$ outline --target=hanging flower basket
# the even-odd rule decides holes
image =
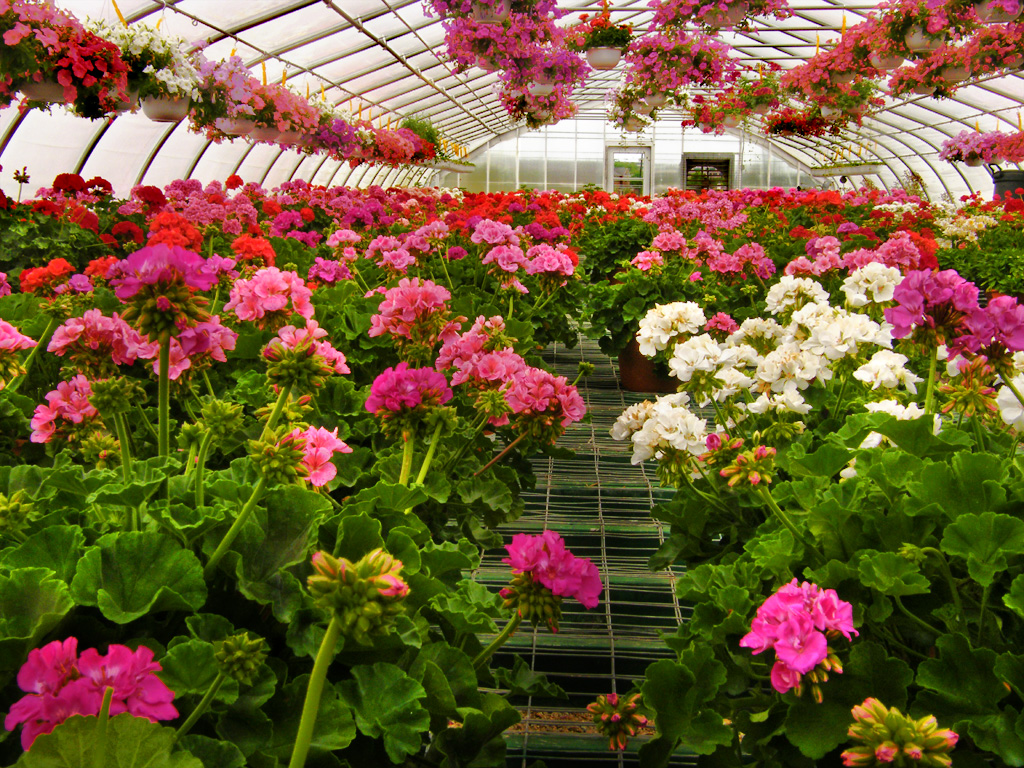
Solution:
[[[652,108],[658,108],[663,106],[667,103],[668,97],[665,92],[657,92],[643,97],[645,103]]]
[[[917,53],[931,52],[937,50],[944,45],[946,41],[944,37],[936,37],[929,35],[923,27],[919,25],[914,25],[909,28],[905,35],[904,40],[908,49],[912,52]]]
[[[272,143],[278,141],[281,133],[281,131],[274,126],[256,126],[250,131],[249,136],[255,141]]]
[[[588,64],[594,69],[605,71],[613,69],[617,66],[622,56],[622,50],[615,48],[591,48],[586,51],[586,56]]]
[[[980,21],[984,23],[1009,23],[1014,21],[1020,17],[1023,6],[1018,2],[1015,13],[1010,3],[999,2],[1001,0],[983,0],[974,4],[974,10]]]
[[[187,116],[190,105],[190,99],[186,98],[148,97],[142,100],[143,113],[151,120],[155,122],[179,122]]]
[[[895,69],[899,67],[903,64],[904,60],[903,56],[893,55],[884,55],[872,52],[869,56],[869,62],[871,66],[878,70],[887,71]]]
[[[859,176],[877,174],[881,173],[885,166],[880,163],[862,163],[853,165],[843,165],[813,168],[809,169],[809,174],[815,178],[827,178],[845,176]]]
[[[471,14],[472,19],[480,23],[494,24],[503,22],[510,15],[510,0],[499,0],[493,6],[489,6],[482,3],[474,3],[472,7]]]
[[[64,87],[55,81],[46,79],[38,82],[34,81],[26,82],[20,86],[20,90],[23,96],[28,100],[55,104],[66,103]]]
[[[217,120],[215,124],[217,129],[228,135],[235,136],[243,136],[249,134],[255,127],[255,123],[252,119],[244,118],[223,118]]]

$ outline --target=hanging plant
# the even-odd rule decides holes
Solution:
[[[626,53],[626,60],[629,67],[626,78],[626,84],[636,86],[646,94],[661,92],[674,93],[687,85],[720,86],[735,80],[739,74],[739,63],[729,56],[730,47],[705,35],[676,32],[660,33],[646,35],[633,41]]]

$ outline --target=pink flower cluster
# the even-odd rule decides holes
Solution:
[[[762,279],[768,279],[777,270],[774,262],[766,255],[762,246],[757,243],[746,243],[731,254],[722,250],[708,256],[706,264],[709,269],[720,274],[738,274],[746,278],[744,271],[749,264],[753,273]]]
[[[57,328],[46,350],[60,356],[67,356],[77,365],[82,366],[87,370],[99,370],[104,363],[112,362],[117,365],[132,365],[137,358],[148,359],[155,357],[158,350],[158,344],[148,342],[116,313],[107,318],[99,309],[89,309],[80,317],[70,318]]]
[[[337,475],[337,469],[332,461],[334,453],[351,453],[353,449],[338,437],[338,427],[331,431],[321,427],[310,427],[304,431],[297,429],[293,430],[289,437],[303,444],[305,453],[302,464],[312,485],[318,487],[325,485]]]
[[[169,379],[176,380],[188,369],[200,370],[210,365],[212,361],[227,362],[226,352],[234,350],[238,336],[236,332],[221,324],[219,316],[214,316],[208,321],[198,323],[193,327],[185,329],[176,337],[171,337],[169,353],[170,358]],[[153,367],[154,373],[159,374],[159,363],[155,362]]]
[[[506,400],[514,413],[519,417],[520,422],[531,422],[537,427],[553,429],[557,425],[563,429],[570,424],[583,418],[586,413],[586,406],[576,387],[568,382],[565,376],[556,376],[545,370],[528,366],[513,379],[506,393]],[[560,433],[560,429],[554,429],[556,436]]]
[[[976,354],[984,350],[992,357],[992,348],[997,345],[1006,351],[1015,352],[1024,350],[1024,308],[1012,296],[997,296],[990,299],[985,307],[979,307],[971,311],[964,321],[965,333],[950,342],[950,352],[954,354],[972,353]]]
[[[114,688],[109,711],[111,716],[127,713],[154,721],[177,719],[178,713],[172,702],[175,694],[154,674],[163,668],[153,660],[153,651],[142,645],[134,651],[122,645],[109,645],[107,654],[101,656],[96,649],[88,649],[77,655],[77,638],[71,637],[63,641],[54,641],[41,648],[32,650],[17,676],[18,686],[27,694],[12,705],[3,725],[12,732],[19,724],[23,725],[21,740],[23,749],[28,750],[39,735],[50,733],[57,726],[73,715],[98,716],[106,688]]]
[[[386,334],[432,345],[439,339],[446,342],[458,333],[458,322],[448,319],[446,302],[451,298],[450,291],[430,281],[417,278],[401,278],[398,286],[386,291],[384,299],[378,307],[379,314],[372,316],[368,335],[374,337]]]
[[[310,301],[312,293],[298,274],[290,271],[282,271],[275,267],[259,269],[251,278],[236,281],[230,292],[228,303],[224,307],[225,311],[233,310],[240,320],[254,322],[260,329],[287,320],[294,312],[308,319],[313,317],[314,309]]]
[[[766,600],[758,610],[749,633],[740,640],[740,646],[751,649],[755,655],[770,649],[775,650],[776,660],[771,672],[771,683],[780,694],[799,686],[801,676],[807,674],[825,660],[829,653],[827,633],[840,633],[848,640],[858,634],[853,625],[852,605],[839,599],[837,593],[831,589],[824,590],[809,582],[798,583],[795,578]]]
[[[29,441],[37,443],[48,443],[58,432],[66,427],[79,425],[98,416],[98,411],[89,401],[92,391],[89,381],[83,375],[76,375],[70,381],[59,383],[56,389],[46,395],[46,404],[37,405],[30,423],[32,430]]]
[[[0,320],[0,351],[7,353],[13,353],[20,350],[29,349],[35,346],[37,342],[31,338],[23,334],[14,326],[4,320]]]
[[[366,402],[366,410],[384,418],[389,418],[397,414],[423,407],[434,407],[442,405],[452,398],[453,392],[445,376],[431,368],[409,368],[408,364],[404,362],[393,368],[389,368],[376,377],[371,386],[371,393]]]
[[[534,580],[550,590],[555,595],[563,597],[574,597],[586,608],[591,609],[598,605],[603,587],[597,567],[587,558],[578,558],[566,549],[564,541],[555,531],[545,530],[542,534],[536,535],[522,533],[513,535],[512,543],[506,546],[509,556],[501,561],[511,566],[514,573],[529,573]]]
[[[838,269],[844,266],[844,262],[840,254],[841,245],[838,239],[832,235],[823,237],[811,238],[805,245],[806,257],[802,256],[792,260],[786,267],[784,271],[785,275],[806,275],[821,276],[834,269]]]
[[[914,242],[909,232],[902,230],[895,233],[875,250],[859,249],[846,254],[843,258],[843,266],[852,271],[869,263],[880,263],[886,266],[898,268],[905,272],[923,268],[923,255],[920,249]]]
[[[344,354],[338,350],[328,341],[323,340],[329,335],[326,330],[320,327],[315,320],[308,319],[304,328],[288,325],[279,329],[278,336],[270,341],[265,348],[263,354],[269,359],[277,359],[276,348],[282,348],[294,351],[310,349],[312,354],[317,355],[323,359],[325,365],[337,374],[347,374],[351,372]]]
[[[216,276],[205,269],[205,260],[197,254],[182,247],[159,243],[141,248],[111,267],[110,284],[115,287],[115,295],[124,302],[132,298],[146,285],[184,285],[194,290],[206,291],[216,283]]]
[[[978,310],[978,288],[972,283],[963,279],[954,269],[935,272],[928,270],[909,271],[894,291],[893,298],[896,304],[884,310],[885,320],[893,325],[892,336],[898,339],[909,336],[916,331],[935,334],[940,342],[950,339],[959,334],[964,317]]]

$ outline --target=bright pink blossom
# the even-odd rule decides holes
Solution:
[[[511,566],[514,573],[530,573],[535,581],[550,589],[553,594],[564,597],[574,597],[588,609],[598,605],[603,587],[598,570],[588,558],[578,558],[566,549],[563,539],[554,531],[547,530],[538,535],[514,534],[511,544],[505,546],[510,556],[501,561]]]
[[[98,411],[89,401],[92,391],[88,381],[83,375],[77,375],[69,381],[59,383],[56,389],[46,395],[47,404],[37,405],[30,423],[33,431],[30,436],[31,442],[48,443],[57,433],[81,424],[98,416]]]
[[[404,362],[393,368],[388,368],[376,378],[371,386],[371,393],[366,402],[366,410],[386,418],[402,412],[422,407],[434,407],[442,405],[452,399],[453,393],[445,376],[431,368],[409,368],[408,364]]]
[[[197,254],[181,247],[159,243],[141,248],[111,268],[112,278],[109,283],[115,287],[115,295],[124,302],[131,299],[146,285],[184,285],[194,290],[206,291],[216,283],[216,276],[204,270],[205,260]]]
[[[331,431],[321,427],[317,428],[311,427],[304,431],[296,429],[290,434],[292,438],[301,438],[304,442],[305,455],[302,462],[308,473],[308,479],[313,486],[321,487],[331,481],[337,475],[337,470],[332,460],[335,453],[351,453],[353,449],[338,437],[338,427]]]
[[[313,317],[314,310],[310,300],[312,293],[298,274],[290,271],[282,271],[274,266],[258,270],[250,279],[237,280],[231,290],[228,303],[224,307],[225,311],[233,310],[240,320],[251,321],[261,328],[273,323],[286,321],[294,312],[308,319]]]

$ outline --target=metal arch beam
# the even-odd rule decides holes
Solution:
[[[180,123],[170,124],[163,137],[155,144],[153,148],[148,154],[141,166],[133,186],[137,186],[142,183],[152,164],[156,156],[177,128],[179,127]]]
[[[80,175],[93,150],[113,123],[116,117],[103,120],[103,124],[96,130],[91,138],[86,144],[73,169],[73,173]]]

